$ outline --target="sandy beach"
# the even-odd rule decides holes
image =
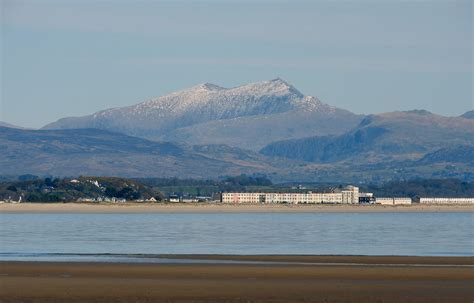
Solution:
[[[273,212],[290,213],[303,213],[312,212],[317,213],[352,212],[370,213],[387,212],[474,212],[474,205],[422,205],[418,204],[412,205],[389,206],[375,205],[268,205],[237,205],[206,203],[126,203],[115,204],[109,203],[22,203],[16,204],[4,203],[0,205],[0,213],[243,213]]]
[[[265,264],[264,261],[275,261],[274,257],[257,256],[262,264],[134,264],[112,263],[56,263],[34,262],[0,262],[0,294],[1,302],[471,302],[474,298],[474,268],[450,264],[472,265],[472,258],[452,258],[372,257],[336,257],[312,256],[292,257],[278,256],[278,261],[329,263],[351,263],[355,261],[360,265],[346,265]],[[227,258],[244,260],[251,257],[222,256]],[[411,266],[422,262],[425,266]],[[398,264],[396,265],[372,265],[381,264]]]

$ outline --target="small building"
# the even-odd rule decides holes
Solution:
[[[90,198],[79,198],[78,197],[77,202],[94,202],[94,199]]]
[[[169,199],[168,197],[169,202],[180,202],[181,200],[179,196],[177,195],[169,195]]]
[[[376,204],[385,205],[411,205],[412,203],[412,199],[408,197],[377,197],[375,198],[375,202]]]
[[[191,203],[198,202],[198,199],[195,197],[182,197],[181,200],[181,202],[187,203]]]

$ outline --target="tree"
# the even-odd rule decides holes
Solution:
[[[44,182],[46,186],[52,186],[50,187],[54,186],[54,184],[51,178],[47,177],[49,178],[45,178]]]
[[[38,180],[39,178],[38,176],[29,174],[24,174],[26,175],[20,175],[18,178],[19,181],[27,181]]]
[[[117,190],[113,187],[107,187],[105,191],[105,195],[109,197],[117,197]]]
[[[10,191],[17,192],[17,188],[13,185],[11,185],[6,188],[6,189]]]

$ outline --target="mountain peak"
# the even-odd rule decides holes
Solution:
[[[318,134],[337,133],[357,125],[360,118],[352,113],[332,107],[311,96],[305,96],[290,84],[280,78],[251,83],[234,87],[226,88],[210,83],[204,83],[166,95],[150,99],[135,105],[104,110],[88,116],[62,119],[43,128],[47,129],[78,128],[96,128],[110,130],[144,138],[169,140],[183,142],[192,142],[198,144],[222,143],[234,146],[245,146],[254,149],[258,149],[273,140],[290,137],[292,138],[312,134],[312,129]]]
[[[242,92],[246,92],[251,94],[266,95],[292,95],[297,98],[302,98],[305,96],[290,84],[280,78],[269,80],[251,83],[231,89],[232,90]]]
[[[269,82],[274,83],[280,85],[285,85],[289,87],[291,87],[291,85],[289,83],[282,79],[278,77],[277,78],[270,80],[269,81]]]
[[[206,83],[208,82],[200,84],[194,86],[189,90],[198,90],[213,91],[217,91],[225,89],[225,88],[219,86],[211,83]]]
[[[300,97],[304,97],[304,95],[292,85],[280,78],[277,78],[269,81],[275,85],[275,86],[287,89],[289,91],[294,94],[298,95]]]
[[[218,92],[245,93],[260,95],[266,94],[270,95],[275,94],[279,95],[284,94],[294,95],[299,98],[303,98],[305,96],[300,92],[293,86],[287,82],[280,78],[276,78],[271,80],[261,81],[247,84],[231,88],[225,88],[215,84],[211,83],[202,83],[183,90],[175,93],[185,92],[189,92],[193,93],[198,92]]]
[[[296,90],[292,85],[280,78],[276,78],[267,81],[257,82],[258,83],[267,84],[276,87],[280,87],[290,89],[294,89]]]

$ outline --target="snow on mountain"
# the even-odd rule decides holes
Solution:
[[[85,117],[65,118],[43,127],[47,129],[84,128],[96,128],[114,131],[151,139],[167,139],[190,142],[196,144],[222,143],[256,149],[270,142],[261,137],[262,133],[271,132],[268,138],[272,140],[295,138],[304,136],[309,131],[313,134],[324,134],[341,133],[354,126],[360,121],[361,117],[344,110],[338,109],[323,103],[315,97],[305,96],[291,85],[281,79],[253,83],[233,88],[225,88],[209,83],[202,84],[164,96],[159,97],[131,106],[104,110]],[[232,135],[237,140],[232,140],[228,135]],[[254,141],[258,141],[257,146],[253,147]],[[250,119],[252,129],[248,129]],[[331,130],[324,126],[331,125]]]
[[[202,84],[164,96],[152,99],[136,105],[128,107],[111,109],[99,112],[92,116],[96,119],[100,118],[107,119],[119,115],[126,119],[135,120],[146,120],[151,117],[160,119],[154,122],[161,124],[181,118],[186,120],[180,122],[180,126],[193,124],[203,121],[227,119],[244,116],[281,113],[297,108],[308,110],[314,110],[324,105],[315,98],[306,98],[298,91],[282,80],[276,79],[270,81],[260,82],[229,89],[225,89],[212,84]]]

